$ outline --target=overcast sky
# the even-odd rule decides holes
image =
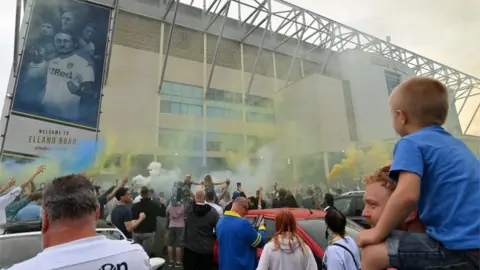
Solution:
[[[480,0],[474,0],[369,0],[291,0],[291,2],[325,16],[375,36],[383,38],[391,36],[392,42],[403,47],[480,78]],[[2,7],[0,11],[0,71],[0,95],[5,96],[12,61],[15,8],[15,0],[2,1]],[[464,110],[464,114],[461,121],[466,122],[471,117],[476,106],[480,101],[480,96],[471,97]],[[479,123],[471,128],[469,132],[480,136],[480,112],[474,122]],[[0,106],[3,106],[3,97],[0,101]]]

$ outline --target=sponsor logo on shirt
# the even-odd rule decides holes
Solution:
[[[73,75],[73,71],[67,72],[57,68],[49,68],[49,73],[52,75],[64,78],[72,79]]]
[[[117,265],[110,263],[105,264],[98,269],[100,270],[128,270],[129,268],[127,263],[125,262],[121,262],[123,263],[115,264]]]

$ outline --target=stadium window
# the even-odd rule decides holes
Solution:
[[[153,160],[154,162],[154,156],[152,155],[136,155],[131,157],[130,159],[131,167],[136,168],[142,169],[146,169]]]
[[[202,117],[203,113],[202,106],[200,105],[188,105],[188,114],[190,115],[194,115],[200,117]]]
[[[207,158],[207,165],[209,170],[212,171],[225,170],[225,168],[228,168],[228,164],[225,158],[216,158],[210,157],[212,158]]]
[[[221,101],[223,102],[225,98],[225,91],[221,90],[216,90],[215,95],[215,101]]]
[[[225,117],[231,119],[242,119],[242,111],[240,110],[229,109],[225,109]]]
[[[202,97],[203,92],[202,88],[183,84],[179,84],[170,82],[164,82],[162,85],[160,112],[165,113],[189,115],[200,117],[203,115],[203,111],[202,106],[203,102]]]
[[[207,135],[207,151],[214,151],[225,152],[229,151],[233,152],[237,152],[243,149],[243,136],[238,134],[232,134],[218,133],[209,132]]]
[[[274,105],[273,103],[273,99],[267,98],[263,98],[262,103],[262,107],[265,108],[269,109],[273,109]]]
[[[180,148],[186,150],[202,150],[203,146],[202,132],[196,132],[179,130],[171,129],[159,129],[159,146],[164,149],[170,149],[174,150]]]
[[[180,103],[163,100],[161,100],[161,102],[160,109],[162,113],[180,114]]]
[[[174,94],[173,89],[173,84],[169,82],[164,82],[162,85],[162,89],[161,94]]]
[[[206,111],[207,117],[216,118],[225,118],[225,109],[217,107],[209,106],[207,106],[207,113]]]
[[[234,97],[235,93],[231,92],[224,92],[224,102],[229,103],[234,103]]]
[[[234,93],[234,97],[233,102],[235,104],[242,104],[243,96],[242,94],[238,93]]]
[[[214,89],[207,89],[206,96],[206,100],[215,100],[215,94],[216,90]]]
[[[262,113],[252,112],[248,112],[247,115],[247,121],[250,122],[260,122],[269,123],[274,122],[274,115],[269,113]]]
[[[385,77],[387,88],[389,95],[390,95],[393,90],[401,83],[402,76],[400,74],[386,70],[384,70]]]

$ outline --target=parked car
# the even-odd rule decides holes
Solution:
[[[371,228],[368,224],[362,214],[365,204],[363,200],[364,191],[351,191],[353,192],[348,192],[340,195],[334,198],[334,206],[340,211],[348,218],[356,222],[365,228]]]
[[[41,221],[29,221],[27,222],[18,222],[7,224],[3,232],[0,236],[0,269],[5,269],[13,265],[34,257],[43,250],[41,235]],[[123,233],[112,224],[103,220],[97,222],[96,231],[98,235],[103,235],[112,240],[127,241],[133,243],[132,239],[127,239]],[[165,264],[165,260],[161,258],[151,258],[150,263],[152,267],[151,270],[161,270]]]
[[[327,227],[324,219],[326,212],[319,210],[312,210],[301,208],[287,208],[293,214],[296,219],[298,232],[302,238],[311,249],[317,263],[318,269],[322,269],[322,260],[324,253],[329,241],[333,239],[333,234],[330,232],[326,238]],[[245,218],[249,219],[253,223],[258,216],[263,215],[266,229],[265,231],[267,240],[271,240],[274,235],[276,230],[275,221],[275,217],[278,212],[286,208],[277,208],[275,209],[250,210]],[[356,240],[357,235],[363,228],[356,223],[348,219],[347,221],[346,233],[351,237]],[[217,245],[215,245],[214,254],[214,261],[218,263],[218,250],[216,249]],[[261,255],[262,249],[258,248],[257,252],[258,258]]]

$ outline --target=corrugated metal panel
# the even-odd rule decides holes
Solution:
[[[118,15],[113,43],[119,45],[136,49],[158,53],[160,49],[160,43],[161,23],[160,21],[124,11],[119,11]]]
[[[237,70],[241,70],[241,62],[240,43],[232,40],[224,39],[224,38],[220,41],[220,45],[217,53],[216,66],[219,66],[231,69]],[[218,37],[213,35],[207,35],[207,63],[210,64],[212,63]]]
[[[203,33],[198,31],[187,28],[181,26],[175,25],[173,30],[172,39],[170,47],[169,55],[180,58],[199,62],[203,62],[204,54]],[[166,49],[168,38],[169,33],[171,25],[167,24],[165,25],[164,44],[164,49]]]
[[[255,69],[255,73],[258,74],[274,78],[273,58],[273,54],[271,51],[263,49],[260,55]],[[244,45],[244,68],[246,72],[252,72],[255,59],[258,51],[258,47],[253,46],[249,45]]]

